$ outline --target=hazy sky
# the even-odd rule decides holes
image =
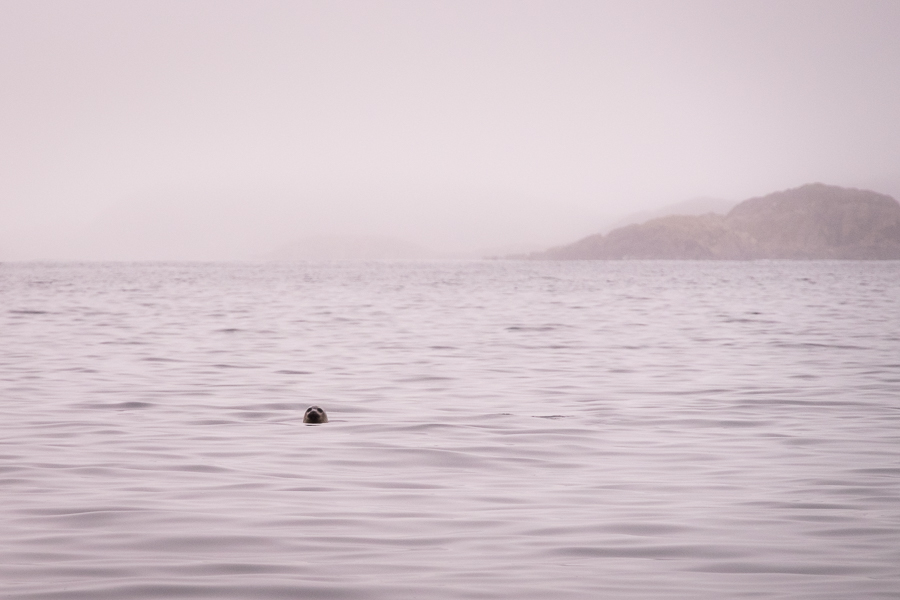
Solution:
[[[200,259],[258,257],[293,239],[319,234],[377,234],[394,236],[439,249],[480,249],[519,243],[551,244],[592,233],[623,214],[703,195],[736,200],[817,181],[900,195],[900,1],[577,1],[396,2],[0,0],[0,259]]]

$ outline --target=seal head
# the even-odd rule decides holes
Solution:
[[[304,415],[303,422],[309,424],[319,424],[328,422],[328,418],[324,410],[317,406],[310,406],[306,411]]]

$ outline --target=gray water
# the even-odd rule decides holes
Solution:
[[[452,262],[338,264],[2,264],[0,276],[0,597],[13,599],[292,598],[452,599],[469,598],[900,598],[900,262],[596,262],[590,263]],[[330,424],[302,425],[302,411],[312,403],[327,409]]]

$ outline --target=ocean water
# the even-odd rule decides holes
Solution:
[[[0,264],[0,597],[8,599],[293,598],[449,599],[726,598],[900,598],[900,262],[497,262],[232,264]],[[329,411],[330,424],[304,426],[301,413],[313,403]]]

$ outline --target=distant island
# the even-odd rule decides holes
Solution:
[[[571,244],[528,255],[532,259],[564,260],[619,259],[713,259],[738,260],[761,259],[900,259],[900,204],[892,197],[870,191],[814,183],[741,202],[724,215],[718,214],[668,216],[616,229],[605,235],[595,234]]]

